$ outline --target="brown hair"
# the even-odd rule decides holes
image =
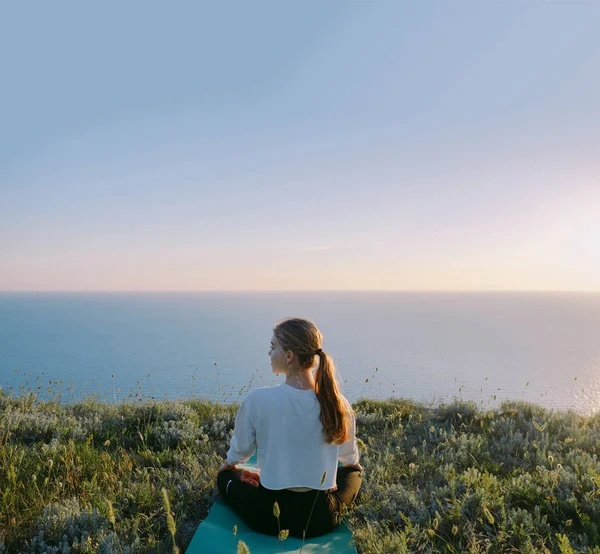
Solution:
[[[274,334],[281,345],[284,351],[292,351],[297,357],[301,369],[307,369],[313,365],[316,351],[319,350],[319,365],[315,375],[315,390],[321,409],[320,418],[323,428],[323,434],[327,443],[342,444],[348,440],[351,408],[346,400],[340,393],[335,374],[335,368],[332,358],[326,353],[321,351],[322,335],[316,326],[308,320],[297,318],[289,318],[278,323],[273,330]]]

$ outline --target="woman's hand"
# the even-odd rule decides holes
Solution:
[[[241,481],[249,484],[255,487],[259,487],[260,483],[260,473],[254,472],[247,470],[243,470],[241,477]]]
[[[218,473],[221,473],[222,471],[233,470],[237,469],[237,466],[235,465],[230,465],[225,462],[221,465],[221,466],[218,471]]]

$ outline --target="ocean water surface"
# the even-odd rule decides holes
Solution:
[[[248,292],[244,293],[0,293],[0,383],[4,392],[19,394],[26,390],[67,401],[95,394],[107,400],[198,396],[225,402],[238,402],[248,389],[282,382],[282,377],[271,375],[268,353],[273,324],[284,317],[299,316],[313,320],[325,335],[323,347],[336,361],[343,393],[350,399],[402,397],[428,402],[449,401],[456,397],[474,401],[483,406],[496,406],[505,398],[531,401],[546,407],[590,413],[600,410],[600,293],[428,293],[406,292]]]

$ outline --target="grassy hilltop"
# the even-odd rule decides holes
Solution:
[[[522,402],[506,402],[499,409],[484,411],[474,404],[460,401],[434,407],[403,400],[355,402],[361,460],[365,470],[362,496],[346,517],[355,536],[359,553],[397,552],[563,552],[600,553],[600,414],[589,417],[550,411]],[[216,474],[227,450],[237,407],[198,400],[144,401],[117,404],[88,399],[70,405],[40,400],[32,394],[15,398],[0,393],[0,552],[8,552],[144,552],[173,552],[174,542],[182,553],[214,500]],[[167,489],[172,519],[166,514],[162,488]]]

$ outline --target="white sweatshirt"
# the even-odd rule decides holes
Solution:
[[[261,484],[266,488],[273,490],[295,487],[306,487],[323,490],[331,489],[336,482],[338,460],[345,465],[356,465],[359,460],[356,438],[356,427],[354,414],[352,413],[349,440],[341,445],[325,443],[320,419],[320,405],[314,390],[299,390],[283,382],[277,386],[259,388],[251,391],[243,401],[236,416],[234,434],[231,441],[226,461],[230,466],[246,462],[258,447],[257,467],[261,475]],[[323,473],[327,472],[323,482]]]

